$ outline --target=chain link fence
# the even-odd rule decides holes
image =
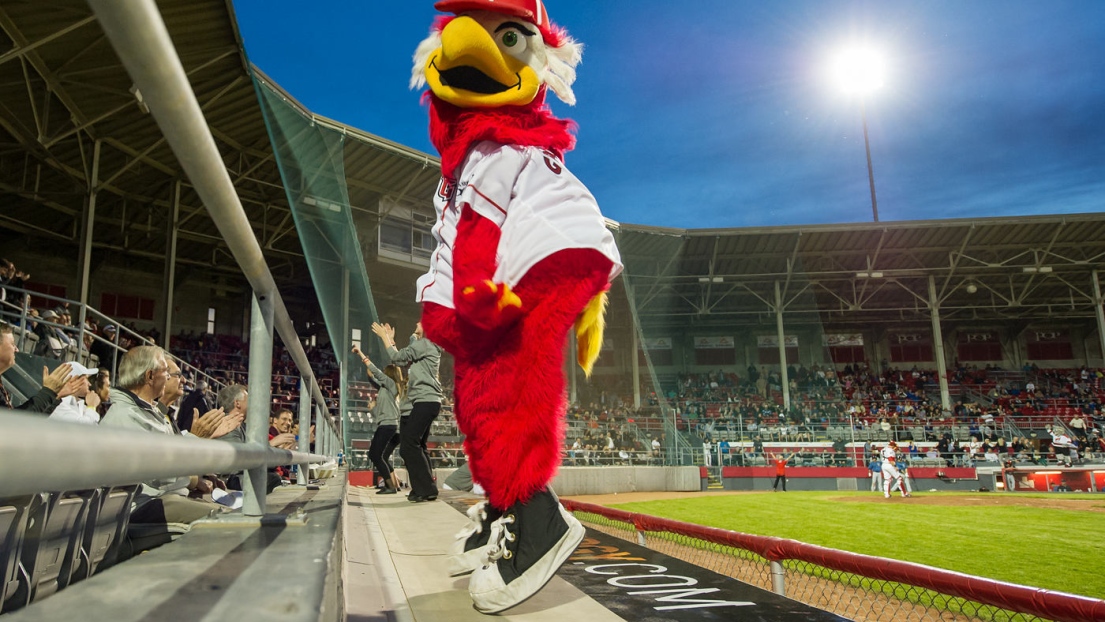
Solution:
[[[979,621],[990,622],[1081,621],[1105,620],[1105,601],[1091,598],[1000,582],[917,564],[839,551],[779,538],[750,535],[566,500],[561,503],[591,528],[740,581],[853,620],[868,622],[914,621]]]

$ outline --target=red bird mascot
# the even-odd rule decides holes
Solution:
[[[473,524],[460,534],[449,561],[451,574],[473,573],[468,588],[478,611],[492,614],[518,604],[542,588],[583,538],[584,529],[561,505],[548,486],[561,459],[565,414],[564,343],[573,325],[579,345],[579,363],[588,374],[601,348],[607,288],[622,268],[618,251],[592,194],[564,167],[563,154],[574,146],[573,122],[555,118],[544,102],[548,89],[569,105],[575,103],[571,88],[582,47],[550,21],[541,0],[442,0],[434,7],[453,16],[442,16],[415,54],[412,88],[428,87],[431,139],[442,156],[442,178],[435,198],[437,247],[428,273],[418,279],[417,298],[422,304],[425,335],[455,356],[455,408],[474,480],[487,491],[488,499],[468,512]]]

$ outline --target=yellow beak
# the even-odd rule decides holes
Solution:
[[[536,71],[524,62],[502,51],[491,33],[472,17],[460,16],[451,21],[441,33],[442,46],[431,55],[425,70],[428,86],[438,97],[457,106],[485,108],[507,105],[524,105],[530,103],[537,95],[540,85]]]

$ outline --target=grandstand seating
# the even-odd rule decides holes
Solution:
[[[138,485],[110,487],[97,491],[89,511],[81,544],[79,563],[72,576],[72,582],[84,579],[112,565],[115,561],[128,529],[131,503],[139,487]]]
[[[42,493],[29,497],[25,510],[27,518],[18,550],[18,563],[14,584],[10,583],[5,599],[5,609],[20,607],[50,595],[67,586],[80,562],[84,525],[96,491],[84,491],[73,493]]]
[[[0,500],[0,574],[0,610],[8,610],[7,603],[9,595],[14,596],[19,587],[24,570],[20,564],[20,557],[32,509],[41,509],[41,505],[32,506],[33,497],[29,496]],[[41,514],[34,519],[41,520]],[[22,603],[26,605],[26,597]]]

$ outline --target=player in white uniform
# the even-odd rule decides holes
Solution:
[[[902,497],[910,497],[911,495],[902,484],[902,476],[899,471],[896,464],[897,460],[898,447],[896,441],[891,441],[881,449],[884,493],[884,498],[891,498],[890,492],[896,484],[902,492]]]

